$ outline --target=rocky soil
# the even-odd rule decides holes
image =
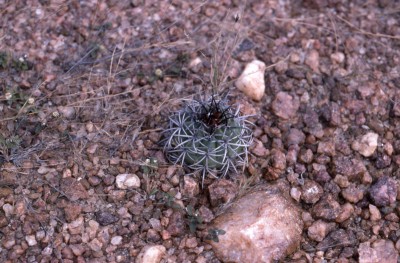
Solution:
[[[400,9],[397,1],[383,0],[362,1],[328,0],[284,1],[202,1],[72,1],[64,0],[0,1],[0,262],[215,262],[398,262],[400,249],[400,137],[397,132],[400,122]],[[159,142],[169,114],[197,95],[211,94],[211,76],[218,76],[220,92],[229,90],[231,104],[240,104],[243,114],[252,114],[254,142],[250,150],[249,163],[245,170],[222,179],[206,178],[203,188],[199,176],[188,176],[184,168],[167,163]],[[238,77],[248,68],[260,68],[255,80],[245,81]],[[260,90],[247,90],[254,83]]]

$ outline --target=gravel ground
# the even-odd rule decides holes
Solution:
[[[0,262],[135,262],[155,262],[145,256],[149,248],[161,251],[161,262],[221,262],[206,239],[205,228],[220,211],[222,205],[244,195],[259,185],[285,182],[290,188],[290,196],[301,210],[304,225],[299,249],[282,262],[361,262],[367,258],[382,262],[393,262],[400,250],[399,207],[400,193],[400,138],[397,134],[400,114],[400,9],[396,0],[348,1],[343,0],[267,1],[146,1],[65,1],[61,0],[19,1],[0,0],[0,206]],[[210,75],[212,67],[219,69],[224,80],[219,87],[220,91],[230,90],[231,102],[241,104],[244,113],[254,114],[254,142],[250,150],[249,165],[242,174],[229,176],[228,180],[206,179],[202,189],[200,178],[184,176],[184,169],[167,163],[159,143],[161,134],[170,113],[178,109],[184,100],[199,94],[211,94]],[[262,60],[267,66],[265,76],[266,92],[260,101],[253,101],[232,85],[247,64],[254,59]],[[214,196],[216,186],[225,189],[224,196]],[[217,57],[217,63],[212,63],[212,56]]]

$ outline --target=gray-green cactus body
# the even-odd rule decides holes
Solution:
[[[239,109],[235,109],[230,106],[223,100],[218,100],[214,97],[204,102],[194,101],[188,104],[180,111],[171,116],[168,129],[164,133],[164,148],[167,158],[172,162],[197,171],[199,170],[203,172],[203,176],[207,172],[215,176],[219,174],[225,175],[230,170],[236,171],[236,167],[245,165],[247,162],[247,149],[252,141],[252,131],[247,127],[249,123],[244,116],[239,116]]]

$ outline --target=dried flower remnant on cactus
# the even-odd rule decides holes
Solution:
[[[249,126],[252,123],[246,119],[250,116],[241,116],[240,111],[240,107],[234,107],[228,104],[226,97],[221,98],[217,95],[212,95],[208,100],[192,100],[185,105],[183,109],[173,114],[169,119],[169,127],[163,133],[163,139],[162,141],[167,159],[173,163],[189,168],[195,172],[201,171],[203,182],[205,176],[209,174],[215,177],[221,176],[224,177],[230,171],[237,173],[237,167],[243,167],[247,164],[248,154],[248,148],[252,142],[252,132]]]

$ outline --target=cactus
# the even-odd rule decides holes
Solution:
[[[179,164],[184,167],[187,167],[196,172],[201,170],[203,182],[206,174],[216,177],[220,176],[224,177],[229,171],[233,171],[237,173],[237,167],[247,165],[248,149],[252,142],[252,130],[248,127],[251,122],[247,120],[247,116],[240,116],[240,107],[237,108],[230,106],[225,98],[220,99],[217,95],[213,95],[208,99],[203,101],[197,100],[192,100],[183,107],[183,109],[170,116],[169,121],[169,126],[163,133],[163,139],[162,141],[167,159],[175,164]]]

